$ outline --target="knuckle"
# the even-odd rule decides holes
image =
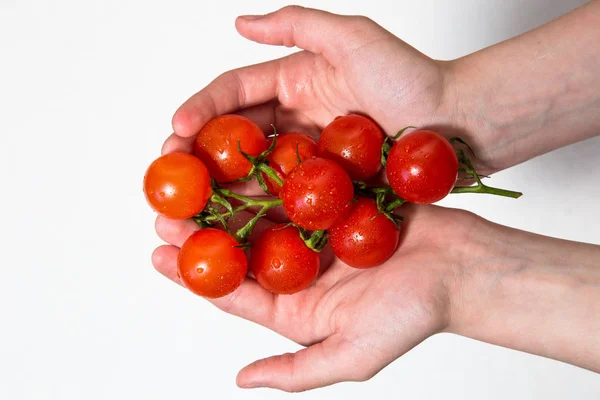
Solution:
[[[289,5],[284,7],[279,11],[285,14],[295,14],[305,9],[303,6],[297,5]]]
[[[355,368],[348,378],[350,380],[348,381],[357,382],[364,382],[369,380],[375,376],[376,372],[369,369],[363,369]]]

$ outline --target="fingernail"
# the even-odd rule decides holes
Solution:
[[[264,18],[264,15],[244,15],[239,17],[248,21],[252,21],[262,19],[260,18]]]

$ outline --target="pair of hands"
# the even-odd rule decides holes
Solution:
[[[399,250],[387,263],[375,269],[357,271],[331,256],[323,255],[324,272],[309,289],[290,296],[274,296],[249,278],[231,295],[211,301],[225,311],[260,324],[308,347],[294,354],[285,354],[257,361],[242,369],[237,378],[240,387],[270,387],[290,391],[300,391],[344,381],[364,381],[429,336],[453,328],[452,309],[461,267],[468,257],[485,257],[483,248],[470,244],[477,226],[487,222],[467,212],[432,206],[404,205],[400,210],[406,221],[402,228]],[[193,137],[207,121],[221,114],[236,112],[251,118],[267,133],[272,123],[281,132],[297,130],[315,135],[336,116],[358,111],[372,116],[389,135],[407,125],[442,128],[453,134],[460,118],[452,87],[453,64],[431,60],[367,18],[341,16],[299,7],[287,7],[269,15],[239,17],[235,25],[241,35],[259,43],[300,47],[302,51],[284,58],[227,72],[192,97],[179,108],[173,118],[174,133],[163,144],[162,154],[178,150],[191,151]],[[198,226],[192,221],[172,221],[158,216],[156,227],[158,235],[169,244],[156,249],[152,257],[154,268],[177,283],[176,262],[179,247]],[[476,162],[485,172],[498,169],[493,160],[485,159],[483,137],[461,134],[481,157]]]

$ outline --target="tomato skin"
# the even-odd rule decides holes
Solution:
[[[164,155],[155,160],[148,168],[145,174],[143,186],[146,199],[149,205],[158,213],[170,219],[188,219],[203,210],[212,193],[209,173],[202,161],[190,154],[182,152],[172,152]]]
[[[252,121],[242,116],[234,114],[227,114],[212,119],[201,129],[195,141],[194,148],[194,154],[205,163],[212,177],[219,183],[231,182],[240,178],[247,176],[252,166],[250,162],[238,151],[238,141],[242,151],[255,157],[266,150],[266,139],[260,128]]]
[[[452,145],[443,137],[434,131],[420,130],[400,137],[393,146],[388,157],[386,169],[387,177],[391,187],[400,197],[412,203],[427,204],[437,202],[449,194],[456,182],[458,171],[458,160]]]
[[[363,269],[375,267],[386,261],[394,254],[399,242],[400,229],[383,214],[379,214],[375,200],[363,197],[359,197],[355,203],[349,216],[344,220],[339,222],[328,230],[329,242],[335,255],[342,261],[351,267]]]
[[[294,294],[310,286],[317,276],[320,264],[319,254],[308,248],[300,237],[299,230],[294,226],[283,224],[277,224],[264,231],[254,242],[251,249],[250,266],[252,272],[261,286],[273,293],[280,294]]]
[[[275,148],[267,157],[268,164],[283,181],[287,176],[299,163],[297,158],[296,147],[297,145],[298,154],[301,160],[313,157],[317,155],[317,144],[310,135],[296,132],[289,132],[278,135]],[[281,187],[274,181],[263,173],[263,177],[270,193],[276,196],[280,193]],[[270,138],[267,143],[267,148],[272,144],[273,138]]]
[[[347,173],[336,163],[327,159],[315,157],[306,160],[299,164],[288,176],[280,193],[284,209],[290,219],[301,227],[310,230],[323,230],[329,228],[339,219],[343,218],[350,212],[354,191],[353,185]]]
[[[230,235],[224,231],[212,228],[206,228],[195,232],[185,242],[181,248],[177,261],[177,269],[179,278],[186,288],[198,295],[210,298],[222,297],[232,292],[240,286],[245,278],[248,266],[247,259],[243,249],[238,247],[239,243]]]
[[[347,171],[352,180],[366,181],[374,177],[381,170],[381,150],[385,135],[375,122],[365,116],[353,114],[349,114],[337,118],[324,128],[318,142],[318,156],[334,160]]]

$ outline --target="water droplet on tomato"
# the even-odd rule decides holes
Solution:
[[[165,192],[161,192],[158,194],[162,197],[165,197]]]
[[[406,145],[404,149],[406,153],[407,151],[407,154],[410,150],[410,146],[408,145]]]
[[[196,268],[196,272],[199,274],[203,274],[204,270],[205,269],[201,267],[197,267],[199,268]]]
[[[309,185],[308,183],[308,187],[307,185],[308,190],[313,190],[315,188],[314,184],[310,183]]]
[[[273,268],[277,269],[281,268],[281,261],[278,259],[273,259],[271,264]]]

